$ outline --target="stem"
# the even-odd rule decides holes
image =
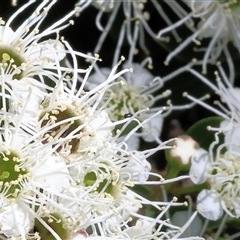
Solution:
[[[172,187],[168,189],[168,192],[172,194],[177,197],[182,195],[191,194],[189,193],[199,192],[204,189],[207,189],[208,187],[207,183],[203,183],[203,184],[188,186],[190,187],[173,186],[170,186]]]
[[[165,178],[167,179],[171,179],[177,177],[180,171],[180,170],[174,167],[169,167],[167,174]],[[168,191],[172,184],[170,183],[165,185],[164,186],[165,190]]]

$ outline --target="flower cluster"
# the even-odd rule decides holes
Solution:
[[[168,217],[170,207],[186,206],[187,202],[178,203],[176,196],[169,201],[163,198],[150,200],[141,194],[144,185],[159,186],[190,178],[185,175],[165,180],[160,174],[151,172],[151,166],[147,159],[158,151],[171,148],[172,139],[163,142],[159,138],[161,125],[156,124],[162,120],[162,106],[148,111],[162,96],[154,97],[150,95],[161,87],[160,78],[155,78],[141,65],[129,61],[120,72],[118,68],[122,63],[123,57],[96,82],[87,81],[92,69],[97,68],[96,62],[101,61],[98,55],[93,56],[75,51],[59,32],[74,22],[70,19],[80,13],[90,4],[82,0],[77,7],[59,20],[43,30],[41,25],[57,1],[43,1],[38,4],[34,12],[13,31],[10,25],[36,1],[29,1],[18,9],[7,22],[1,19],[0,58],[0,102],[1,106],[0,119],[0,239],[72,239],[76,240],[81,238],[108,239],[203,239],[198,237],[180,238],[197,214],[196,210],[181,226],[173,224]],[[127,142],[132,136],[137,135],[141,130],[146,139],[155,140],[158,145],[153,148],[142,150],[130,147]],[[78,67],[79,57],[90,62],[89,67],[83,70]],[[144,86],[135,84],[132,78],[143,77]],[[114,2],[103,7],[106,11],[117,8],[121,1],[115,7]],[[135,15],[143,7],[133,1]],[[148,208],[155,214],[145,214],[144,208]],[[98,6],[106,2],[93,1],[93,5]],[[135,74],[131,75],[132,67],[136,69]],[[161,195],[166,195],[164,188]],[[123,84],[126,77],[126,88]],[[17,1],[11,3],[16,6]]]
[[[199,1],[195,0],[164,1],[150,0],[116,0],[37,1],[33,0],[15,1],[0,3],[0,173],[0,239],[108,239],[182,239],[233,240],[239,238],[240,196],[239,177],[240,156],[239,152],[240,124],[239,71],[238,66],[240,48],[240,0]]]
[[[133,74],[127,73],[121,76],[121,90],[117,83],[105,93],[102,103],[106,108],[110,118],[119,121],[122,115],[128,117],[142,108],[150,108],[149,116],[144,112],[138,115],[138,120],[143,122],[148,119],[146,123],[148,127],[137,131],[132,137],[140,136],[146,141],[156,141],[160,143],[158,137],[162,132],[163,118],[171,112],[151,117],[161,109],[181,110],[188,109],[198,104],[204,107],[199,110],[203,113],[207,110],[211,111],[207,119],[199,114],[199,120],[187,129],[178,129],[178,135],[182,135],[172,143],[172,149],[165,151],[168,166],[166,175],[167,179],[183,175],[187,170],[190,179],[181,180],[181,191],[178,184],[170,184],[165,186],[166,193],[182,196],[186,194],[192,194],[194,201],[196,192],[198,193],[193,205],[204,219],[207,219],[199,234],[209,239],[239,239],[239,234],[237,228],[233,227],[234,223],[239,224],[239,128],[239,90],[237,62],[239,58],[239,1],[165,1],[161,2],[153,1],[121,1],[93,1],[92,5],[99,10],[96,20],[96,26],[101,32],[94,51],[101,53],[107,38],[111,39],[111,34],[119,36],[115,42],[115,49],[112,63],[115,65],[120,53],[126,50],[128,57],[126,67],[133,67]],[[161,55],[163,51],[156,51],[159,44],[169,51],[165,59],[165,65],[171,66],[170,62],[178,56],[180,60],[193,61],[175,71],[171,71],[169,75],[164,77],[152,77],[161,75],[159,70],[152,73],[158,59],[154,53]],[[182,99],[180,106],[178,103],[170,107],[163,108],[158,101],[172,92],[178,94],[179,90],[183,92],[183,96],[192,103],[187,104]],[[90,76],[89,89],[102,82],[111,69],[95,67],[95,73]],[[177,76],[179,82],[175,82],[170,90],[164,91],[165,82]],[[208,228],[208,220],[221,222],[220,226],[215,225]],[[99,21],[104,22],[104,17],[109,14],[107,23],[104,28]],[[121,16],[123,20],[119,25],[116,19]],[[208,72],[214,68],[214,74]],[[120,6],[124,7],[122,15]],[[180,73],[187,77],[179,77]],[[78,1],[79,6],[84,1]],[[213,104],[209,101],[214,98]],[[156,21],[159,16],[161,21]],[[148,65],[143,66],[148,60]],[[189,119],[184,118],[185,123]],[[125,137],[128,141],[131,137]],[[140,146],[136,143],[135,148]],[[163,26],[165,22],[167,26]],[[170,39],[172,35],[174,39]]]

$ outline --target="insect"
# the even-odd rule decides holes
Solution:
[[[129,118],[133,116],[131,113],[126,113],[128,114],[124,114],[124,118]]]

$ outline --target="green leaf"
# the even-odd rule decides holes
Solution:
[[[192,137],[200,146],[202,148],[206,150],[209,150],[210,145],[215,141],[216,141],[215,136],[216,133],[217,132],[208,130],[208,128],[209,126],[217,128],[219,128],[221,123],[224,119],[222,117],[214,116],[216,117],[211,117],[203,119],[199,121],[188,129],[186,133],[188,135]],[[219,132],[218,137],[219,138],[218,142],[214,148],[215,151],[217,147],[223,143],[224,143],[224,134]]]
[[[120,137],[126,136],[126,135],[136,127],[140,124],[136,121],[134,120],[130,122],[125,129],[124,129],[120,135]],[[113,131],[113,134],[116,135],[118,130],[120,130],[121,132],[122,127],[127,123],[123,123],[123,124],[116,125],[116,126]]]
[[[141,185],[136,185],[132,187],[130,187],[128,188],[140,195],[146,198],[150,198],[151,192],[151,188],[150,190],[149,186]]]

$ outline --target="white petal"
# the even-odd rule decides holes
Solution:
[[[207,23],[207,25],[205,20],[200,22],[198,25],[198,29],[202,29],[202,31],[200,33],[200,37],[203,38],[212,38],[216,33],[215,29],[219,27],[217,26],[227,26],[228,24],[226,19],[220,14],[215,14],[211,19],[211,24]],[[225,27],[223,31],[220,31],[218,38],[228,38],[229,34],[229,29]],[[222,10],[217,9],[213,10],[216,12],[220,11]],[[207,16],[205,17],[210,17],[208,16]],[[209,27],[210,26],[212,27]]]
[[[125,198],[128,199],[129,203],[124,209],[124,213],[123,211],[122,216],[124,220],[128,220],[129,218],[132,214],[132,213],[136,213],[138,212],[141,207],[142,209],[142,205],[139,200],[137,200],[135,196],[131,190],[128,190],[126,193],[126,194]]]
[[[0,26],[0,40],[4,40],[3,41],[10,44],[12,42],[9,42],[9,40],[14,34],[14,32],[10,27]]]
[[[26,131],[19,130],[18,129],[16,133],[16,129],[12,128],[9,132],[8,140],[11,145],[13,149],[22,149],[25,145],[26,147],[26,142],[28,142],[28,141],[31,136],[30,134],[26,133]]]
[[[91,90],[95,87],[104,82],[107,78],[111,71],[111,69],[109,68],[99,68],[101,69],[97,69],[96,72],[90,75],[87,82],[86,83],[87,88],[90,90]]]
[[[38,120],[36,117],[37,115],[40,103],[43,101],[45,92],[41,90],[36,86],[35,85],[35,80],[33,79],[32,78],[30,82],[28,78],[24,78],[19,81],[20,80],[11,80],[10,84],[11,88],[14,93],[14,98],[9,101],[10,111],[16,113],[17,113],[16,117],[19,118],[19,114],[23,114],[22,108],[23,110],[24,108],[24,117],[23,122],[25,121],[29,124],[35,125]]]
[[[143,131],[143,135],[142,138],[147,142],[151,142],[155,141],[155,137],[153,136],[159,137],[161,133],[163,123],[163,119],[162,115],[158,114],[160,115],[158,115],[150,120],[150,121],[146,123],[146,127],[141,131]]]
[[[149,176],[149,173],[151,169],[151,166],[149,162],[145,159],[144,158],[141,162],[141,165],[140,163],[136,163],[132,166],[133,178],[134,180],[139,182],[142,183],[146,182]]]
[[[133,134],[127,141],[126,144],[127,142],[128,147],[128,151],[137,150],[139,149],[140,141],[139,137],[137,135]],[[121,137],[120,139],[119,137],[119,142],[123,142],[121,141],[125,138],[123,137]]]
[[[146,69],[139,64],[135,63],[131,63],[131,65],[130,66],[128,63],[124,64],[123,63],[123,68],[133,68],[133,73],[129,74],[126,75],[129,76],[132,81],[132,85],[148,86],[150,83],[154,78],[154,76]]]
[[[210,220],[212,220],[214,221],[218,219],[223,215],[223,211],[218,195],[209,190],[205,190],[205,189],[198,194],[197,201],[197,209],[201,215]]]
[[[33,61],[34,59],[34,64],[49,64],[49,65],[53,64],[57,61],[61,61],[66,55],[66,53],[64,51],[64,46],[60,41],[56,40],[49,39],[49,40],[38,43],[35,47],[35,45],[29,48],[26,54],[29,58],[29,60]],[[46,61],[47,59],[47,63]]]
[[[198,184],[200,184],[206,181],[207,177],[207,171],[209,164],[210,159],[207,151],[201,148],[197,150],[196,150],[191,159],[190,177],[193,183]]]
[[[224,90],[226,91],[225,97],[224,95],[221,100],[226,103],[226,102],[230,105],[232,105],[238,107],[240,103],[240,88],[228,88]]]
[[[42,184],[44,189],[48,188],[55,191],[60,192],[69,187],[70,186],[69,181],[69,172],[65,162],[62,158],[56,156],[52,156],[42,163],[39,162],[39,166],[34,174],[35,178],[35,181]]]
[[[19,235],[25,236],[33,226],[33,218],[30,216],[28,211],[17,204],[11,204],[11,203],[6,206],[2,206],[0,215],[1,229],[1,233],[6,235],[7,236],[11,237],[12,236],[21,236]]]
[[[135,239],[136,236],[143,235],[151,235],[152,233],[152,222],[145,220],[137,220],[136,224],[134,225],[136,226],[132,226],[125,230],[123,231],[128,234],[131,239]]]
[[[224,140],[227,145],[228,150],[234,150],[239,152],[239,146],[235,146],[237,145],[235,144],[239,142],[240,134],[240,126],[238,125],[236,126],[232,123],[226,120],[226,121],[221,122],[220,126],[223,130],[227,129],[228,130],[224,132],[225,136]],[[231,145],[232,144],[234,145]]]
[[[86,126],[85,130],[89,133],[96,134],[102,139],[109,137],[110,132],[113,130],[113,125],[109,118],[107,113],[105,111],[101,111],[100,113],[93,118],[93,120],[90,120],[88,125]]]

